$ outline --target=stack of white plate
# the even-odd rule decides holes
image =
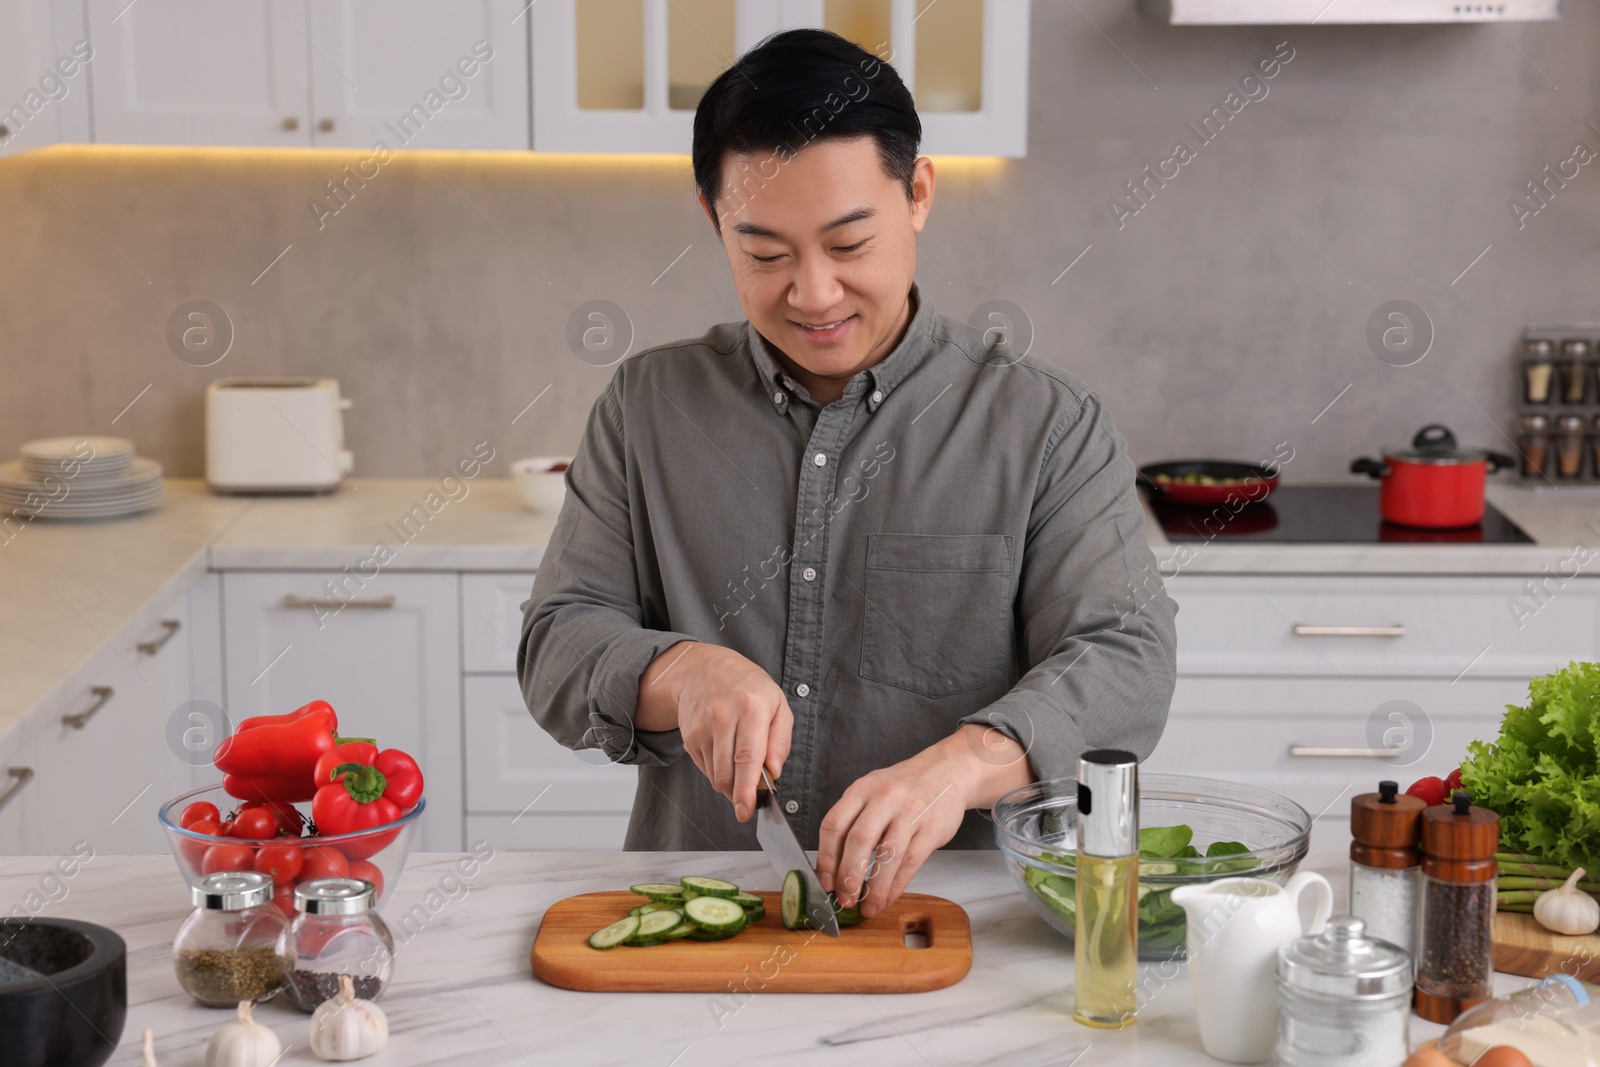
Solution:
[[[155,508],[163,501],[162,466],[157,462],[135,456],[133,443],[123,438],[86,436],[42,439],[23,444],[19,460],[0,465],[0,513],[13,514],[18,510],[29,512],[33,518],[60,519],[93,519],[119,517]]]

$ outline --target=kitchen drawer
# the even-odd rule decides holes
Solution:
[[[472,842],[487,841],[498,851],[618,851],[622,850],[629,815],[624,813],[555,814],[499,815],[469,814],[466,819],[467,841]]]
[[[529,813],[562,812],[630,812],[637,783],[637,769],[630,765],[612,765],[598,749],[578,752],[565,748],[540,727],[527,708],[515,675],[469,675],[464,678],[465,741],[468,811],[477,812]]]
[[[463,575],[461,580],[463,647],[463,669],[468,672],[515,672],[517,647],[522,625],[521,604],[529,598],[535,572],[509,572],[505,573],[472,573]]]
[[[1570,661],[1593,659],[1600,648],[1600,579],[1573,580],[1546,600],[1534,615],[1516,616],[1515,604],[1537,607],[1525,585],[1532,580],[1512,578],[1461,578],[1195,575],[1174,577],[1166,588],[1179,605],[1177,662],[1180,675],[1283,675],[1455,677],[1522,679],[1556,670]],[[1393,627],[1390,636],[1365,632]],[[1296,627],[1313,627],[1312,632],[1296,634]]]

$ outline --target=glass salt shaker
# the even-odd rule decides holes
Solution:
[[[280,939],[288,927],[288,920],[273,903],[274,881],[264,873],[250,872],[218,872],[205,877],[190,890],[195,909],[182,923],[172,946],[174,965],[180,985],[199,1003],[208,1007],[235,1008],[241,1000],[264,1001],[275,995],[283,986],[282,963],[277,952]]]
[[[1399,794],[1397,781],[1381,781],[1378,793],[1361,794],[1352,799],[1349,893],[1351,914],[1365,922],[1368,936],[1396,945],[1415,957],[1415,918],[1420,879],[1420,841],[1422,812],[1427,805],[1421,798]]]
[[[1524,341],[1524,356],[1522,362],[1524,403],[1533,404],[1547,404],[1551,401],[1554,370],[1553,345],[1551,341],[1543,338],[1534,338]]]
[[[1354,916],[1335,916],[1320,934],[1303,937],[1282,946],[1277,956],[1278,1034],[1272,1063],[1281,1067],[1400,1067],[1408,1055],[1413,965],[1411,955],[1397,945],[1368,936],[1366,925]]]
[[[375,910],[375,886],[369,881],[352,878],[324,878],[302,883],[294,891],[297,916],[281,938],[279,952],[282,959],[286,989],[295,1005],[306,1012],[338,994],[340,975],[350,975],[357,998],[378,1000],[393,974],[394,944],[389,928]]]
[[[1415,1013],[1429,1021],[1448,1025],[1465,1009],[1491,997],[1493,964],[1492,922],[1496,906],[1497,849],[1500,823],[1496,812],[1472,805],[1469,793],[1457,790],[1449,804],[1431,806],[1423,811],[1422,854],[1423,889],[1419,917],[1419,957],[1416,980]]]

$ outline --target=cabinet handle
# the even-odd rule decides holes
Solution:
[[[147,656],[156,656],[182,627],[180,621],[168,619],[160,621],[163,631],[162,635],[153,640],[137,643],[136,648],[138,652]]]
[[[1309,637],[1318,636],[1341,637],[1377,637],[1396,638],[1405,636],[1407,631],[1404,624],[1398,623],[1393,625],[1359,626],[1292,624],[1292,633],[1297,636]]]
[[[63,723],[79,730],[83,729],[90,719],[110,701],[114,692],[113,688],[109,686],[95,686],[90,689],[95,698],[94,702],[82,712],[62,716]]]
[[[1352,758],[1356,759],[1398,757],[1405,754],[1407,750],[1403,748],[1320,747],[1290,743],[1288,753],[1291,758]]]
[[[333,118],[322,118],[317,125],[320,132],[333,132],[335,125]]]
[[[290,116],[283,119],[282,124],[282,128],[286,131],[294,131],[298,129],[299,121],[297,117]]]
[[[0,794],[0,808],[4,808],[26,785],[34,776],[34,771],[28,767],[10,767],[7,772],[12,781],[10,785]]]
[[[395,596],[387,595],[381,597],[342,599],[334,597],[330,598],[308,598],[290,594],[283,597],[282,606],[289,609],[310,608],[336,609],[343,608],[372,609],[392,609],[395,604]]]
[[[0,123],[0,138],[9,137],[11,133],[9,126]]]

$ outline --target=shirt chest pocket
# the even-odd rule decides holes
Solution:
[[[1011,640],[1011,597],[1014,556],[1014,537],[996,534],[943,535],[882,533],[868,535],[860,673],[863,678],[939,698],[1006,680]]]

